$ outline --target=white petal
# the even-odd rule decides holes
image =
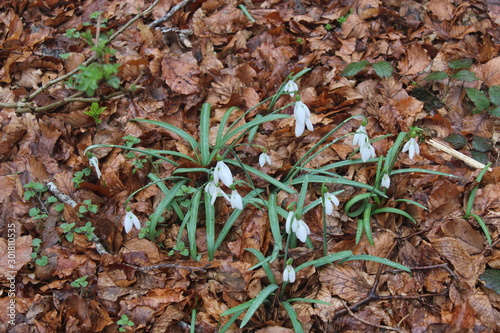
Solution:
[[[96,173],[99,179],[102,176],[101,172],[99,168],[99,162],[96,156],[94,156],[89,159],[89,164],[93,167],[95,168]]]
[[[306,118],[308,117],[308,112],[310,116],[310,113],[308,108],[302,101],[298,101],[295,103],[294,110],[294,115],[296,119],[296,121],[303,123],[305,123]]]
[[[366,130],[364,126],[360,126],[356,132],[353,139],[353,145],[358,145],[361,147],[364,142],[369,141],[368,138]]]
[[[335,206],[339,206],[340,203],[337,197],[334,195],[330,193],[327,193],[326,196],[327,200],[331,201]]]
[[[365,162],[372,157],[376,157],[375,151],[371,144],[367,141],[361,146],[360,150],[362,161]]]
[[[284,270],[283,275],[283,281],[289,282],[292,283],[295,281],[296,277],[295,271],[291,265],[287,265]]]
[[[261,153],[259,157],[259,164],[262,168],[267,162],[270,166],[271,164],[271,160],[268,154],[264,153]]]
[[[128,233],[131,231],[132,227],[133,226],[134,226],[138,229],[140,229],[140,222],[133,212],[129,211],[128,211],[125,216],[124,221],[124,228],[127,234]]]
[[[297,92],[298,90],[298,86],[295,82],[290,80],[285,84],[284,89],[283,91],[286,92],[290,93],[291,96],[294,97],[294,93],[292,92]]]
[[[233,177],[231,171],[227,165],[222,161],[218,161],[216,165],[214,173],[214,180],[216,183],[220,180],[228,187],[232,185],[233,181]]]
[[[383,176],[381,183],[382,186],[388,189],[390,186],[390,178],[388,174],[386,172]]]
[[[305,128],[305,124],[298,121],[296,121],[295,130],[295,135],[296,137],[300,137],[303,133]]]
[[[230,200],[232,209],[233,208],[234,208],[242,210],[243,208],[242,198],[236,190],[233,190],[231,194],[231,198]]]
[[[313,131],[313,125],[310,119],[311,118],[306,118],[305,124],[307,128],[309,131]]]
[[[306,223],[302,220],[299,220],[297,224],[298,224],[296,232],[296,235],[299,240],[306,243],[307,237],[310,233],[310,230]]]
[[[325,199],[325,211],[327,215],[332,215],[333,211],[333,206],[331,201],[326,198]]]

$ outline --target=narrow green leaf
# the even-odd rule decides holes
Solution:
[[[196,237],[196,233],[198,218],[199,207],[201,199],[201,195],[203,191],[202,189],[198,189],[193,196],[192,199],[189,214],[190,212],[190,218],[187,225],[187,229],[190,253],[193,260],[197,261],[197,252]]]
[[[469,68],[472,66],[473,60],[469,58],[463,58],[465,59],[460,59],[448,62],[448,66],[453,69],[456,69]]]
[[[330,263],[348,258],[348,257],[353,255],[352,251],[348,250],[344,251],[343,251],[325,256],[318,259],[306,262],[300,265],[295,268],[295,272],[298,272],[304,268],[313,265],[316,267],[319,267]]]
[[[257,249],[249,248],[244,249],[250,252],[256,256],[257,260],[259,260],[259,263],[261,263],[267,277],[272,284],[276,284],[276,281],[272,272],[272,270],[269,264],[269,258],[265,258],[263,254],[259,251]]]
[[[253,301],[247,312],[244,317],[240,326],[240,328],[241,328],[245,327],[257,310],[272,292],[278,289],[278,285],[274,284],[271,284],[262,290],[259,294]]]
[[[220,329],[219,333],[225,333],[238,318],[244,311],[245,310],[241,310],[241,311],[235,313],[227,323]]]
[[[491,247],[492,243],[492,239],[488,229],[483,219],[477,215],[475,214],[471,214],[470,216],[474,217],[480,226],[484,233],[488,243]]]
[[[211,262],[214,258],[214,254],[216,249],[215,244],[215,212],[214,205],[211,204],[211,194],[206,191],[202,191],[204,192],[204,201],[206,220],[206,238],[208,257]]]
[[[372,212],[372,216],[373,215],[380,213],[392,213],[401,215],[405,217],[414,223],[416,223],[415,219],[410,215],[406,212],[400,209],[395,208],[391,207],[383,207],[381,208],[376,209]]]
[[[386,78],[392,75],[393,69],[390,63],[386,61],[382,61],[375,63],[372,65],[377,75],[382,78]]]
[[[427,207],[426,207],[419,203],[415,201],[408,199],[398,199],[394,201],[399,202],[404,202],[415,205],[425,210],[428,210]]]
[[[457,80],[463,81],[470,82],[478,81],[479,79],[476,75],[468,70],[460,70],[460,71],[452,75],[451,78]]]
[[[371,220],[372,210],[373,204],[368,204],[365,209],[364,211],[363,218],[363,227],[365,231],[365,233],[370,244],[372,245],[374,244],[373,239],[371,228]]]
[[[220,314],[220,316],[224,316],[237,313],[241,313],[240,314],[249,308],[255,300],[256,299],[253,299],[249,301],[234,307],[227,310]]]
[[[408,267],[398,263],[392,261],[388,259],[369,255],[353,255],[341,261],[341,263],[354,260],[363,260],[377,262],[385,265],[411,273],[411,271]]]
[[[287,312],[289,317],[292,322],[292,323],[295,333],[303,333],[303,330],[302,325],[298,319],[297,315],[295,311],[291,305],[286,301],[282,302],[281,303]]]
[[[292,299],[287,299],[286,303],[287,301],[288,303],[295,302],[304,302],[316,304],[331,305],[333,304],[323,301],[314,299],[304,298],[290,298]]]
[[[269,197],[268,206],[268,214],[270,222],[271,233],[272,233],[275,245],[280,249],[278,250],[282,250],[282,236],[280,228],[280,224],[278,218],[278,214],[276,208],[277,204],[276,203],[276,198],[277,194],[276,193],[272,193]]]
[[[130,121],[133,121],[140,122],[158,126],[166,129],[172,132],[173,132],[188,142],[195,151],[198,147],[198,143],[193,137],[183,130],[173,125],[164,122],[152,120],[144,119],[134,119]]]
[[[211,105],[208,103],[204,103],[202,106],[200,118],[200,146],[201,162],[202,166],[207,166],[210,162],[209,158],[210,156],[209,148],[210,144],[209,142],[210,122],[210,113]]]
[[[448,77],[448,74],[442,71],[436,71],[438,72],[433,72],[427,75],[425,78],[426,81],[437,81],[445,79]]]
[[[272,184],[281,189],[287,193],[291,194],[295,194],[296,192],[294,189],[284,184],[273,177],[272,177],[261,171],[249,166],[245,164],[242,164],[245,169],[249,172],[254,174],[262,178]],[[240,167],[240,165],[237,161],[231,160],[225,160],[226,164],[231,164]]]

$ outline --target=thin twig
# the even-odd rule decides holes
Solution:
[[[429,141],[427,142],[432,146],[449,154],[456,158],[461,160],[468,165],[475,168],[480,169],[484,169],[485,165],[482,163],[471,158],[456,150],[451,148],[440,142],[434,139],[427,140]],[[492,167],[487,170],[492,171]]]
[[[69,205],[74,208],[78,205],[77,204],[71,197],[64,193],[52,182],[47,182],[46,184],[50,192],[60,201],[64,203]],[[91,241],[94,242],[96,250],[100,255],[106,254],[110,254],[109,253],[104,247],[101,243],[99,238],[92,232],[91,234],[92,238]]]
[[[375,324],[367,321],[355,315],[347,305],[341,298],[338,298],[342,303],[349,314],[350,315],[357,320],[365,324],[366,325],[374,327],[385,330],[395,331],[398,332],[402,332],[400,329],[388,326]]]
[[[175,12],[187,5],[188,3],[192,1],[193,0],[184,0],[180,2],[180,3],[173,7],[171,9],[166,15],[161,18],[154,21],[147,26],[150,28],[152,28],[157,26],[165,22],[171,18]]]

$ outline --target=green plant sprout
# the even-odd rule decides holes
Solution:
[[[70,283],[71,286],[75,288],[85,288],[87,287],[89,282],[87,281],[88,275],[81,277],[76,279]]]
[[[29,214],[34,220],[47,218],[49,216],[49,212],[48,205],[57,203],[58,201],[55,196],[48,196],[46,200],[43,199],[43,195],[48,189],[45,185],[35,182],[30,182],[22,186],[26,189],[24,193],[24,199],[27,201],[33,198],[37,199],[42,208],[33,207],[29,210]],[[54,206],[56,212],[61,212],[64,208],[64,203],[59,203]]]
[[[126,326],[130,326],[130,327],[134,325],[134,322],[129,319],[127,315],[122,315],[118,321],[117,322],[118,325],[120,326],[118,330],[120,332],[125,332],[126,330]]]
[[[86,224],[84,226],[75,228],[74,231],[76,232],[84,235],[87,236],[87,237],[90,242],[94,238],[94,234],[93,233],[95,229],[95,227],[93,227],[91,222],[86,222]]]
[[[93,204],[91,199],[86,199],[88,200],[84,200],[83,204],[80,206],[78,211],[79,213],[79,217],[83,217],[84,215],[82,214],[90,213],[88,212],[96,214],[98,210],[98,206]]]
[[[106,107],[99,107],[99,105],[97,102],[93,102],[90,107],[89,110],[85,111],[84,110],[84,114],[88,115],[93,118],[96,125],[100,124],[103,121],[100,119],[100,115],[106,110]]]
[[[90,175],[92,171],[90,168],[84,168],[83,170],[75,172],[75,173],[72,179],[73,182],[75,187],[78,188],[81,183],[85,181],[83,178],[86,177],[90,176]]]
[[[36,265],[40,266],[42,267],[47,265],[48,263],[48,257],[44,255],[39,257],[41,248],[41,243],[42,243],[41,239],[37,238],[34,238],[32,242],[33,250],[31,254],[31,258],[36,260],[35,261]]]
[[[73,233],[76,223],[62,223],[60,226],[61,230],[62,229],[66,239],[70,242],[73,242],[74,238],[74,233]]]

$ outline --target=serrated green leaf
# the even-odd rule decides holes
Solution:
[[[490,289],[495,291],[498,294],[500,294],[500,270],[498,269],[487,269],[480,275],[479,276],[479,280],[480,280],[485,283],[485,286]]]
[[[476,151],[472,153],[472,158],[477,161],[481,163],[486,164],[489,162],[487,154],[483,152],[478,152]]]
[[[376,63],[375,63],[372,65],[377,75],[382,78],[386,78],[392,75],[393,69],[390,63],[386,61],[381,61]]]
[[[493,105],[500,106],[500,86],[491,86],[488,91],[489,99]]]
[[[483,111],[489,108],[490,104],[489,99],[485,96],[484,92],[477,90],[479,89],[471,88],[465,88],[467,94],[469,98],[474,104],[477,110],[479,111]]]
[[[453,69],[459,69],[466,68],[470,68],[473,62],[472,59],[466,58],[464,59],[460,59],[448,62],[449,67]]]
[[[488,139],[480,136],[473,136],[472,143],[472,145],[473,149],[479,152],[486,152],[492,150],[493,150],[493,146],[491,140]]]
[[[345,67],[341,74],[341,76],[347,77],[356,75],[357,74],[366,66],[370,63],[369,62],[368,60],[364,60],[360,62],[355,62],[351,63]]]
[[[500,106],[497,107],[489,111],[490,115],[496,117],[500,117]]]
[[[460,71],[452,75],[452,78],[456,80],[464,81],[469,82],[473,82],[479,80],[479,78],[473,73],[468,70],[460,70]]]
[[[466,145],[468,142],[468,141],[462,134],[456,133],[452,133],[443,140],[452,144],[454,149],[459,149]]]
[[[430,81],[437,81],[445,79],[449,76],[448,74],[442,71],[436,71],[438,72],[433,72],[429,74],[425,77],[425,80]]]

